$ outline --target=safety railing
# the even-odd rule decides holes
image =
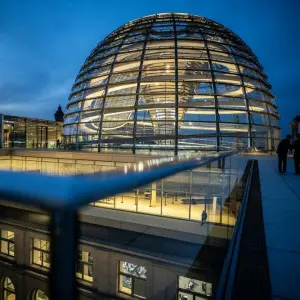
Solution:
[[[4,199],[42,208],[49,212],[51,216],[51,256],[50,285],[51,299],[76,299],[76,286],[75,267],[78,232],[78,208],[93,202],[136,189],[147,184],[185,171],[215,164],[221,169],[224,165],[226,159],[238,152],[230,151],[200,157],[168,157],[141,162],[137,164],[128,165],[124,168],[100,173],[68,176],[51,176],[32,173],[0,171],[0,196]]]

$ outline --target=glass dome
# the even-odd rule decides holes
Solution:
[[[71,91],[64,120],[64,133],[67,143],[80,148],[88,147],[103,151],[126,151],[135,153],[170,154],[180,154],[190,151],[212,150],[217,151],[231,148],[250,147],[266,150],[274,150],[279,139],[278,115],[270,85],[257,58],[246,44],[234,33],[220,24],[202,17],[179,13],[165,13],[144,17],[130,22],[119,28],[106,37],[91,53],[81,68]]]

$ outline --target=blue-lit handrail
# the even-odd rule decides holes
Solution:
[[[75,263],[77,256],[78,224],[77,211],[79,207],[120,193],[129,191],[157,180],[185,171],[208,165],[216,161],[223,162],[225,158],[237,153],[237,151],[228,151],[197,157],[167,157],[125,165],[125,167],[112,171],[100,172],[92,174],[65,176],[38,174],[22,172],[0,171],[0,197],[19,203],[40,207],[50,212],[51,216],[50,232],[51,236],[51,267],[49,275],[50,281],[50,298],[56,300],[77,299],[75,269]]]

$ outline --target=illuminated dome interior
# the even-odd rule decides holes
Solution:
[[[230,148],[253,147],[265,150],[274,150],[278,141],[279,133],[277,108],[263,69],[249,47],[237,35],[218,23],[198,16],[178,13],[166,13],[148,16],[125,24],[109,35],[93,50],[80,70],[72,89],[67,106],[64,122],[64,134],[67,142],[81,148],[87,147],[101,151],[126,151],[136,153],[149,153],[180,154],[188,151],[221,150]]]

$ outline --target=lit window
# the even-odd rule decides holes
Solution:
[[[146,297],[146,287],[147,269],[143,266],[137,265],[130,263],[121,261],[119,265],[119,292],[120,292],[131,295],[136,297],[145,299]]]
[[[49,298],[42,290],[38,289],[33,292],[33,296],[32,299],[35,300],[49,300]]]
[[[14,257],[14,232],[3,230],[1,230],[1,238],[0,236],[1,242],[1,253]]]
[[[2,295],[4,300],[15,300],[16,296],[15,292],[15,288],[11,280],[7,277],[6,276],[3,280],[3,284]]]
[[[182,276],[179,276],[178,283],[178,300],[196,300],[207,299],[203,297],[200,296],[204,295],[207,296],[211,296],[212,294],[212,284],[206,282],[193,279]]]
[[[91,255],[91,253],[80,250],[78,250],[78,259],[76,269],[76,276],[81,279],[87,281],[92,282],[93,280],[93,258]]]
[[[48,241],[38,239],[34,238],[32,241],[32,264],[33,264],[47,268],[50,268],[50,242]]]

